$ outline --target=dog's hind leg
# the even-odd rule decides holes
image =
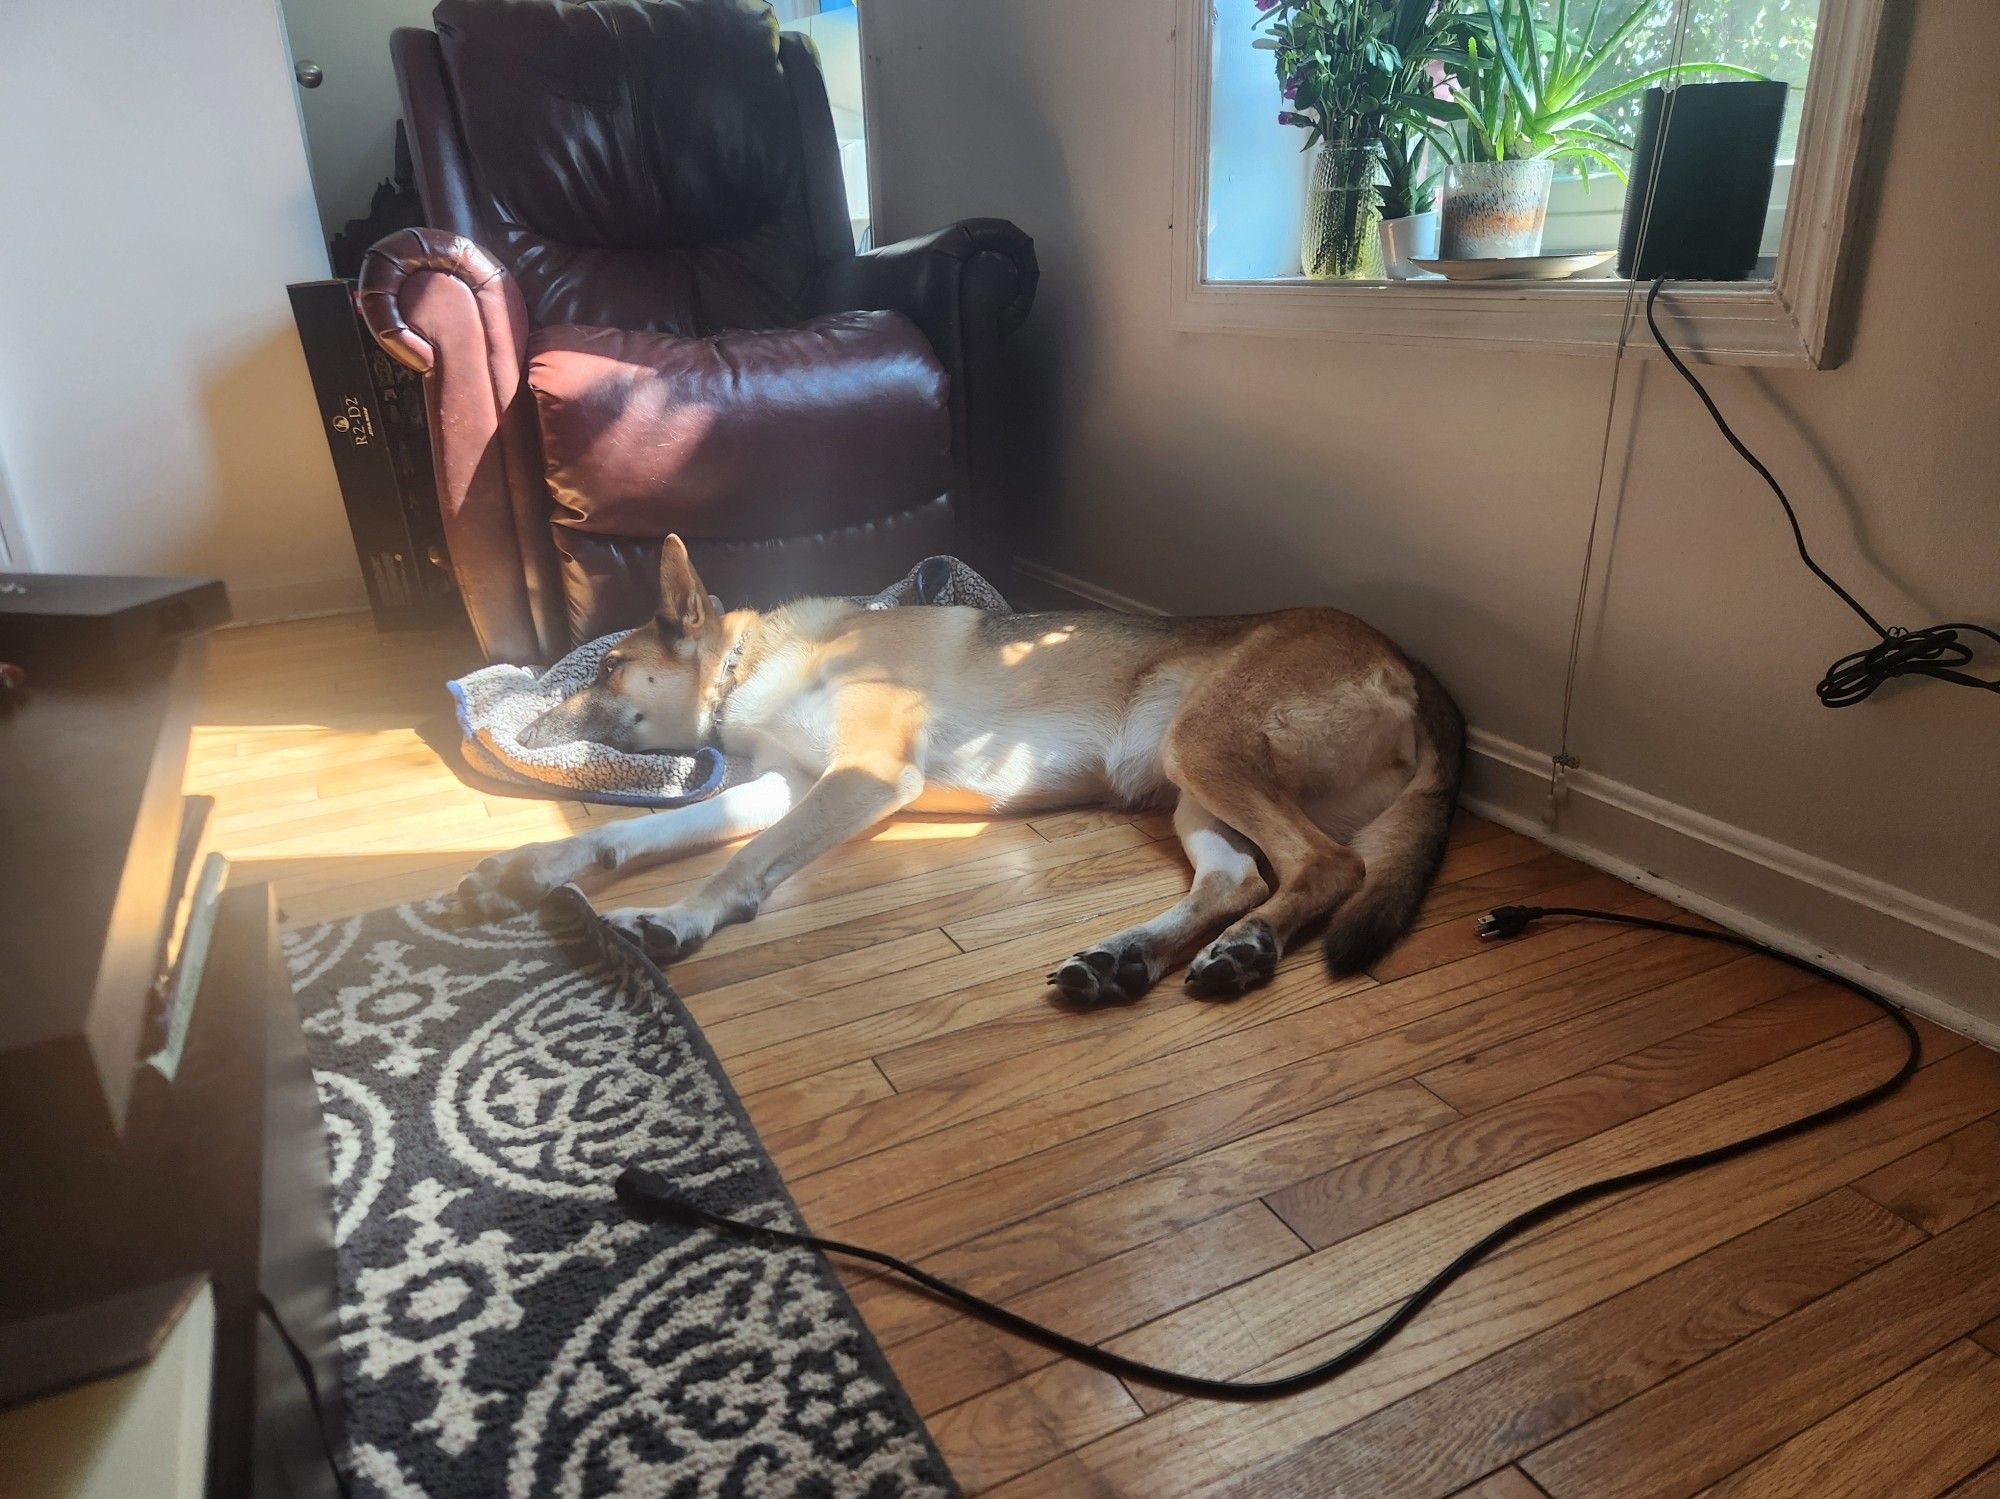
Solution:
[[[1191,789],[1214,814],[1263,853],[1277,879],[1269,898],[1235,922],[1192,960],[1185,978],[1188,989],[1210,998],[1234,998],[1271,979],[1280,957],[1301,927],[1329,912],[1358,888],[1365,872],[1361,857],[1314,825],[1303,807],[1263,761],[1233,748],[1214,748],[1176,729],[1170,757],[1176,781]]]
[[[778,822],[794,805],[794,785],[786,775],[773,771],[696,803],[605,824],[570,838],[531,844],[485,859],[463,879],[452,896],[452,915],[465,922],[496,921],[532,908],[557,887],[574,881],[599,882],[623,870],[643,867],[763,831]]]
[[[1125,1003],[1137,999],[1167,971],[1186,959],[1201,943],[1263,899],[1267,891],[1250,844],[1209,812],[1192,795],[1182,794],[1175,812],[1173,825],[1194,870],[1188,895],[1160,915],[1071,956],[1050,978],[1066,999],[1079,1004]]]

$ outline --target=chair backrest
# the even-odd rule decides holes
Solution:
[[[427,219],[484,245],[514,273],[534,323],[602,325],[690,335],[788,325],[803,318],[807,283],[821,265],[853,254],[833,125],[818,64],[804,38],[781,34],[766,0],[443,0],[434,11],[435,32],[399,30],[392,44]]]

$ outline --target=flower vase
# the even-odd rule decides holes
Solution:
[[[1364,148],[1322,145],[1315,157],[1307,192],[1301,244],[1301,268],[1304,275],[1314,279],[1380,279],[1383,274],[1379,237],[1380,199],[1374,179],[1375,157]]]

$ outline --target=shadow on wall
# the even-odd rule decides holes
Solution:
[[[295,331],[279,324],[230,349],[216,351],[201,373],[198,393],[212,493],[199,534],[188,538],[186,550],[201,555],[230,582],[232,613],[239,624],[359,608],[366,600],[359,566],[338,500],[339,493]],[[265,560],[272,555],[313,558],[313,566],[274,574]]]

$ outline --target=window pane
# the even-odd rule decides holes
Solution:
[[[1300,151],[1305,133],[1277,121],[1284,107],[1270,52],[1253,48],[1256,0],[1217,0],[1211,76],[1206,270],[1211,281],[1297,276],[1298,244],[1310,157]],[[1775,255],[1798,135],[1804,90],[1822,0],[1689,0],[1683,63],[1723,62],[1785,82],[1791,86],[1778,146],[1778,167],[1761,249],[1764,257]],[[1599,46],[1635,14],[1640,17],[1634,30],[1587,81],[1592,94],[1665,67],[1672,59],[1679,0],[1600,0],[1592,33]],[[1595,169],[1587,186],[1571,164],[1562,163],[1551,199],[1544,253],[1610,249],[1616,246],[1625,193],[1621,180]],[[1640,90],[1603,111],[1614,135],[1628,143],[1635,137],[1645,101]],[[1567,17],[1573,34],[1592,24],[1593,0],[1568,0]],[[1551,27],[1560,8],[1557,0],[1534,0]],[[1723,75],[1692,72],[1689,81]],[[1608,263],[1595,274],[1616,274]],[[1613,152],[1625,165],[1630,153]]]

